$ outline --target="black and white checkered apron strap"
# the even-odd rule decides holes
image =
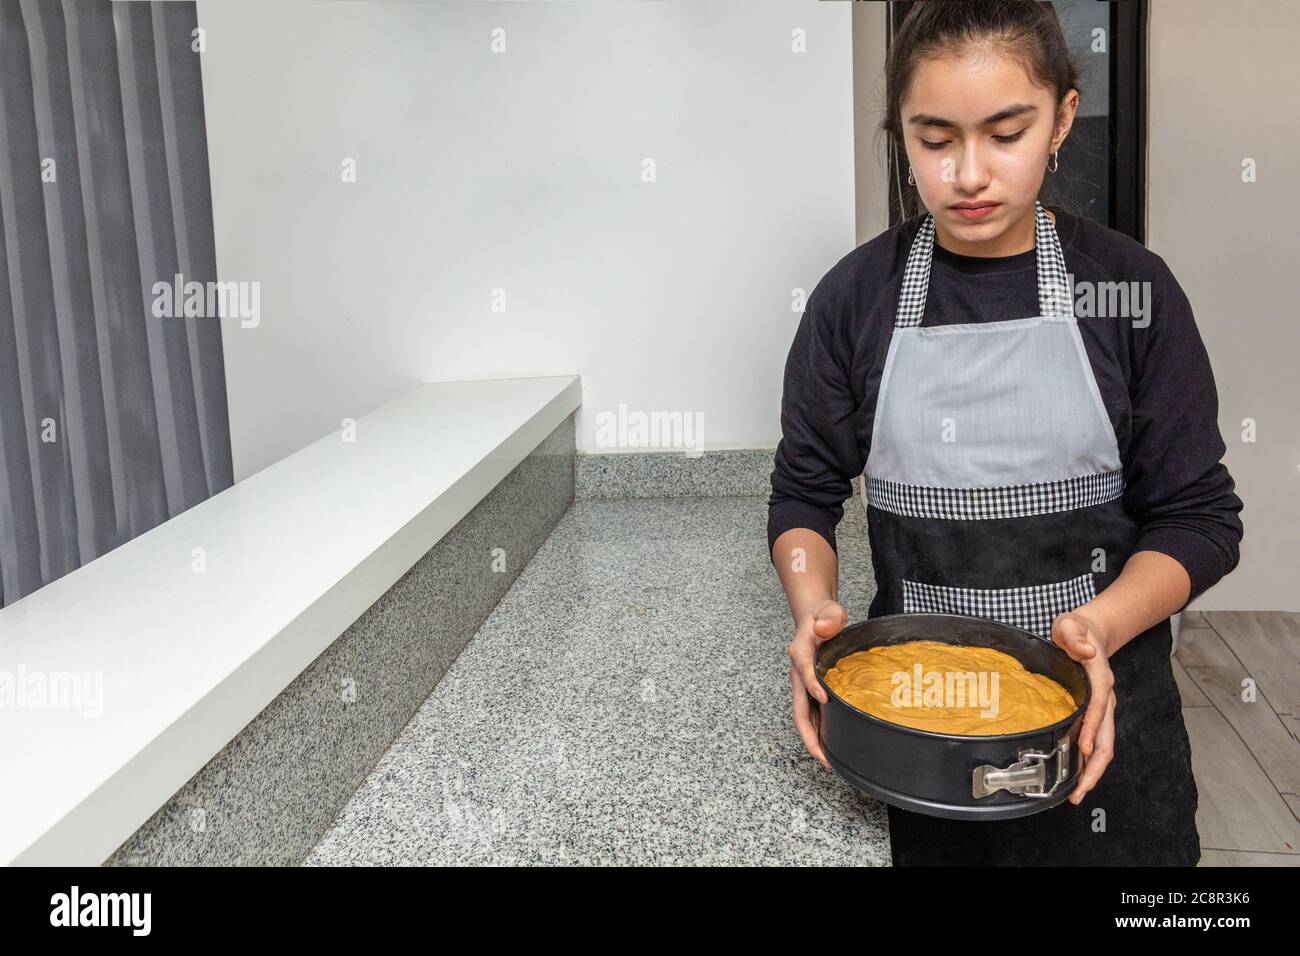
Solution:
[[[1037,270],[1040,304],[1040,316],[1073,316],[1073,295],[1059,237],[1054,224],[1040,202],[1036,200],[1036,228]]]
[[[920,325],[923,317],[928,285],[934,238],[934,219],[932,214],[927,214],[912,244],[905,268],[896,315],[895,328],[902,328]]]
[[[1035,239],[1037,274],[1041,316],[1073,315],[1073,299],[1063,254],[1055,226],[1039,200],[1035,200]],[[927,214],[913,241],[905,268],[894,328],[920,326],[924,315],[933,251],[935,228],[933,214]]]

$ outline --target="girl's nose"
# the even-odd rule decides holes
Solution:
[[[987,186],[989,182],[987,160],[977,143],[972,143],[962,154],[957,163],[955,174],[955,183],[960,191],[974,193]]]

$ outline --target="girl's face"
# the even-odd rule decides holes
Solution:
[[[1033,211],[1050,156],[1067,136],[1079,101],[1077,91],[1069,91],[1057,120],[1051,91],[1032,84],[1022,66],[991,48],[970,47],[957,55],[925,60],[918,66],[900,112],[907,154],[922,201],[935,218],[936,231],[943,246],[961,254],[985,256],[1010,255],[1033,247]],[[958,203],[992,203],[979,213],[959,211]]]

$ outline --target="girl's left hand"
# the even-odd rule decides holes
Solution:
[[[1070,799],[1077,806],[1101,777],[1112,758],[1114,747],[1114,716],[1116,705],[1113,674],[1109,665],[1108,636],[1104,623],[1097,615],[1082,607],[1056,616],[1052,626],[1052,639],[1073,659],[1083,664],[1089,679],[1092,693],[1088,709],[1085,714],[1078,741],[1085,760],[1084,770]]]

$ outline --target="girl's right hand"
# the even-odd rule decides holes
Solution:
[[[790,674],[792,687],[794,722],[808,752],[825,766],[831,768],[818,739],[817,724],[821,714],[809,696],[824,704],[828,698],[817,680],[815,670],[815,656],[821,644],[838,634],[847,622],[846,611],[837,601],[828,599],[812,608],[800,621],[788,649],[792,662]]]

